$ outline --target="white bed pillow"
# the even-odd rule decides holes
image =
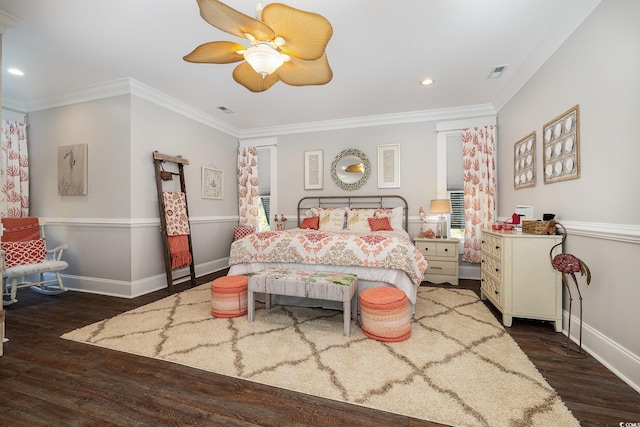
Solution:
[[[346,208],[321,208],[317,209],[319,218],[319,230],[326,231],[338,231],[344,229],[344,224],[346,212]]]
[[[370,232],[371,228],[368,219],[375,217],[376,209],[367,209],[347,208],[347,229],[351,231],[360,232]]]
[[[305,212],[305,217],[309,218],[312,217],[317,217],[321,216],[319,214],[320,208],[314,207],[312,207]]]
[[[403,207],[397,207],[395,208],[380,208],[376,209],[374,217],[379,218],[388,217],[391,227],[395,230],[404,230],[402,223],[403,223]]]

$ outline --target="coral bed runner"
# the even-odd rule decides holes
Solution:
[[[449,425],[463,426],[506,426],[510,425],[575,426],[580,425],[558,396],[473,291],[420,287],[411,338],[397,343],[383,343],[367,338],[357,324],[351,323],[351,337],[344,337],[342,312],[300,307],[276,306],[267,311],[258,305],[255,321],[249,325],[246,317],[223,319],[211,318],[209,285],[205,284],[114,317],[65,334],[62,338],[177,363],[212,372]]]

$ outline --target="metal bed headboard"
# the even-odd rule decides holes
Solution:
[[[305,213],[309,209],[313,207],[329,208],[333,207],[370,208],[388,208],[403,207],[403,227],[408,233],[408,203],[404,197],[397,195],[358,195],[356,196],[312,196],[304,197],[299,200],[297,208],[298,226],[300,226]]]

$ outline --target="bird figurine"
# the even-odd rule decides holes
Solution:
[[[555,248],[564,244],[567,238],[567,232],[565,227],[560,223],[554,220],[550,220],[544,231],[548,234],[557,227],[561,228],[563,236],[561,242],[553,246],[550,251],[550,257],[552,266],[554,270],[559,271],[562,275],[562,281],[567,290],[569,298],[569,317],[567,341],[566,347],[568,352],[569,348],[571,333],[571,317],[573,297],[569,285],[569,281],[568,277],[571,276],[576,287],[579,298],[580,310],[579,353],[582,353],[582,328],[583,324],[582,313],[582,297],[578,282],[576,277],[576,273],[580,273],[581,277],[586,275],[586,282],[589,286],[591,279],[591,273],[588,267],[582,260],[571,254],[561,253],[553,256],[553,252]]]

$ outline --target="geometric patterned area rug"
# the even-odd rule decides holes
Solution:
[[[260,383],[454,426],[579,426],[578,422],[535,367],[473,291],[420,287],[411,336],[407,341],[392,343],[378,342],[365,336],[358,325],[352,322],[350,338],[344,337],[342,311],[277,305],[266,311],[261,303],[256,303],[255,321],[249,325],[246,316],[228,319],[212,318],[209,284],[205,284],[65,334],[62,338],[167,361]]]

